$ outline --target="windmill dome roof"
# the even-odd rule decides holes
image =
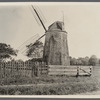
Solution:
[[[48,30],[60,30],[64,31],[64,22],[58,21],[55,22],[48,27]]]

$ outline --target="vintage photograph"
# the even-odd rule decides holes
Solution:
[[[8,3],[0,3],[0,96],[7,95],[28,95],[32,96],[37,95],[77,95],[100,95],[100,45],[99,47],[100,39],[100,3],[95,3],[90,2],[86,3],[74,2],[26,2],[15,3],[12,2]]]

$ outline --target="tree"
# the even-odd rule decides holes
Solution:
[[[77,64],[79,65],[83,65],[82,60],[83,59],[79,58],[77,60]]]
[[[43,55],[43,43],[40,41],[36,41],[33,45],[32,43],[26,46],[28,48],[26,56],[27,55],[28,57],[35,58],[41,58]]]
[[[77,59],[75,58],[70,58],[70,64],[73,65],[77,65]]]
[[[91,59],[87,56],[85,57],[83,62],[85,66],[88,66],[89,64],[89,59]]]
[[[100,59],[98,59],[98,63],[100,66]]]
[[[88,66],[89,64],[89,57],[86,56],[85,58],[79,57],[78,60],[80,61],[80,65]]]
[[[11,47],[11,46],[4,43],[0,43],[0,61],[4,60],[4,59],[12,57],[10,56],[12,55],[17,56],[17,55],[16,51],[12,48]]]
[[[97,55],[92,55],[89,60],[89,64],[93,66],[95,66],[96,65],[98,60],[96,56]]]

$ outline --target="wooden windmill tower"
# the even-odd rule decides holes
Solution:
[[[67,66],[70,65],[69,56],[68,48],[67,37],[67,33],[64,29],[64,23],[59,21],[54,22],[53,24],[49,26],[48,31],[47,30],[45,39],[44,54],[44,59],[49,63],[47,64],[54,65],[63,65]]]
[[[68,47],[67,37],[67,33],[64,29],[64,22],[57,21],[53,23],[53,24],[48,27],[48,31],[46,28],[44,24],[39,15],[39,14],[36,9],[32,6],[33,9],[41,23],[45,31],[45,34],[38,39],[37,41],[41,39],[41,38],[45,36],[45,41],[44,48],[43,57],[46,62],[50,65],[62,65],[69,66],[70,64],[69,56]]]

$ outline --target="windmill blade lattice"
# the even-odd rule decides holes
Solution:
[[[37,11],[40,17],[43,22],[43,23],[47,22],[47,21],[44,15],[41,10],[38,6],[34,6],[34,7]]]
[[[45,34],[41,36],[34,41],[35,42],[30,43],[30,47],[37,41],[38,41],[46,35],[47,34]],[[27,53],[28,48],[27,48],[25,49],[21,52],[21,53],[25,55],[26,51]]]
[[[43,21],[40,16],[36,9],[35,9],[33,5],[32,6],[31,4],[32,8],[36,14],[39,20],[45,31],[46,33],[47,30],[43,22]]]
[[[26,49],[26,45],[29,45],[31,42],[33,44],[39,37],[39,35],[37,34],[27,40],[21,45],[18,47],[19,52],[21,53],[25,51]]]
[[[46,20],[45,17],[43,16],[43,14],[37,5],[36,7],[33,7],[33,5],[31,5],[32,8],[29,9],[30,9],[36,21],[40,25],[41,24],[42,25],[45,31],[45,32],[47,31],[46,28],[44,24]],[[30,39],[24,42],[22,45],[19,47],[19,50],[23,54],[29,49],[27,48],[26,47],[28,44],[33,45],[36,41],[39,41],[41,38],[45,36],[45,34],[42,35],[40,38],[38,34],[37,35],[30,38]],[[29,40],[31,40],[30,42]],[[32,10],[33,9],[33,10]]]
[[[29,5],[29,8],[32,14],[36,21],[39,26],[41,25],[41,24],[38,18],[37,17],[37,16],[31,7]]]

